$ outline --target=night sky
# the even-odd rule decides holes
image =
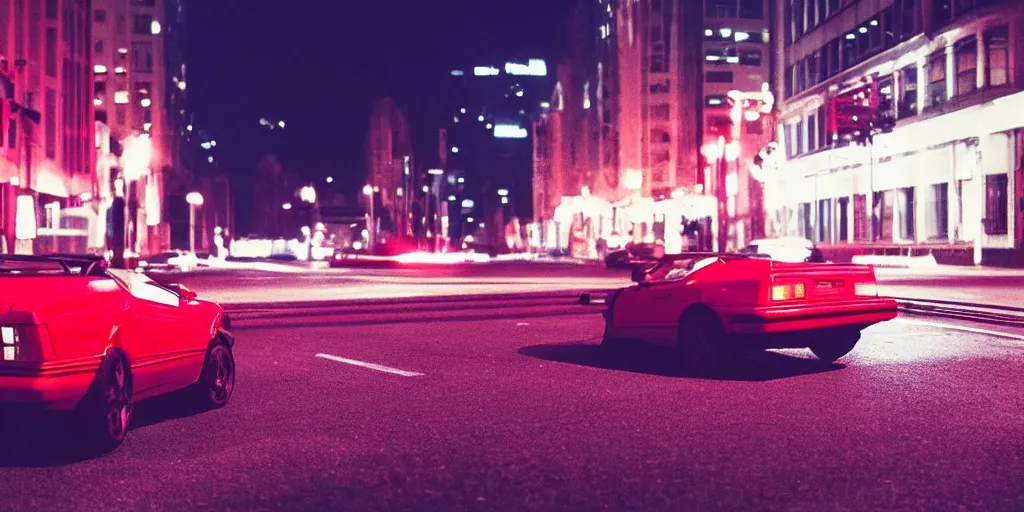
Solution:
[[[565,19],[571,0],[325,0],[189,0],[188,85],[197,127],[206,130],[216,141],[221,166],[238,180],[250,174],[266,148],[254,147],[261,132],[259,118],[284,119],[287,128],[278,133],[281,158],[287,170],[314,180],[333,175],[342,192],[354,191],[365,179],[365,139],[372,100],[392,95],[412,118],[414,144],[426,151],[437,150],[432,136],[440,118],[433,101],[441,79],[454,67],[505,62],[506,57],[532,56],[554,61],[563,55]]]

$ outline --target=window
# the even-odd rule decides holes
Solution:
[[[932,13],[931,11],[933,26],[936,28],[940,28],[952,21],[952,0],[935,0],[932,5]]]
[[[818,209],[817,236],[816,241],[821,242],[832,243],[832,199],[824,199],[818,201]]]
[[[666,143],[666,144],[671,142],[671,136],[667,131],[659,129],[652,129],[650,134],[652,142],[661,143]]]
[[[794,70],[794,66],[787,66],[785,73],[784,80],[785,80],[784,87],[784,92],[786,97],[788,98],[794,95],[795,91],[794,82],[795,77]]]
[[[730,71],[707,71],[705,77],[707,83],[733,83],[733,73]]]
[[[135,6],[148,7],[155,7],[155,0],[131,0],[131,5]]]
[[[1008,233],[1008,176],[1005,174],[997,174],[985,176],[986,198],[985,212],[986,216],[984,221],[985,227],[985,233],[989,235],[1003,235]]]
[[[132,43],[132,68],[134,71],[145,72],[152,72],[153,68],[153,45],[150,43]]]
[[[737,18],[737,5],[736,0],[705,0],[705,16],[711,18]]]
[[[935,107],[941,105],[946,102],[946,54],[944,48],[941,48],[932,54],[927,63],[928,81],[927,90],[926,107]]]
[[[808,151],[813,151],[817,149],[817,143],[818,139],[817,135],[816,114],[812,114],[807,117],[807,131]]]
[[[903,119],[917,115],[917,69],[915,65],[911,65],[899,71],[898,77],[899,81],[899,97],[897,107],[897,119]]]
[[[761,50],[746,50],[739,53],[739,64],[751,66],[762,66],[762,54]]]
[[[655,73],[663,73],[668,72],[668,68],[665,57],[662,55],[655,55],[650,57],[650,72]]]
[[[828,132],[828,126],[826,120],[826,105],[821,105],[817,111],[817,122],[816,122],[818,134],[818,147],[825,147],[829,145],[831,141],[830,135]]]
[[[892,241],[894,192],[892,189],[887,191],[874,193],[873,201],[872,224],[873,222],[872,236],[874,241]]]
[[[179,307],[181,302],[180,296],[176,293],[158,284],[144,274],[134,272],[122,269],[108,269],[108,273],[123,284],[134,297],[144,300],[172,307]]]
[[[51,159],[55,158],[56,154],[57,125],[56,120],[56,94],[55,90],[51,88],[47,88],[45,92],[44,105],[44,121],[46,138],[45,143],[45,149],[46,157]]]
[[[722,108],[729,107],[727,99],[727,96],[723,95],[706,95],[705,105],[709,107]]]
[[[95,53],[100,54],[104,53],[103,52],[104,44],[103,45],[103,40],[96,40],[94,44]]]
[[[106,20],[106,11],[102,9],[96,9],[94,12],[94,22],[99,23],[104,23]]]
[[[985,31],[984,35],[985,47],[985,54],[987,75],[986,86],[1000,86],[1009,84],[1009,77],[1008,73],[1009,65],[1009,27],[1004,25]]]
[[[978,48],[977,39],[972,36],[959,41],[956,45],[955,50],[956,95],[961,95],[968,94],[976,90],[977,86],[977,64]]]
[[[805,132],[805,121],[801,118],[795,126],[796,155],[807,153],[807,148]]]
[[[650,93],[655,94],[664,94],[669,92],[670,88],[670,80],[667,79],[663,81],[658,83],[653,83],[649,85],[649,89]]]
[[[840,69],[847,69],[858,63],[857,44],[856,37],[853,33],[849,33],[843,38],[841,50],[842,56]]]
[[[898,32],[898,39],[902,42],[912,37],[915,33],[915,16],[916,12],[915,5],[915,0],[897,0],[897,5],[901,8],[897,13],[897,19],[895,25]]]
[[[739,17],[746,19],[764,19],[764,4],[763,0],[739,0]]]
[[[801,235],[808,240],[813,240],[812,217],[811,211],[812,203],[800,203],[798,211],[798,223],[800,227]]]
[[[152,34],[152,28],[153,16],[146,14],[138,14],[133,16],[133,26],[132,30],[133,34]]]
[[[835,241],[838,242],[845,242],[849,241],[848,219],[849,217],[849,197],[841,197],[837,199],[837,226],[838,235]]]
[[[825,45],[823,49],[822,61],[822,65],[825,69],[825,78],[832,77],[840,71],[840,41],[837,37]]]
[[[926,236],[928,240],[935,241],[948,240],[948,183],[939,183],[930,186],[927,208],[927,214],[925,218],[926,228]]]
[[[801,92],[807,89],[807,63],[806,59],[799,61],[797,69],[796,89],[797,93]]]
[[[46,19],[54,20],[58,18],[58,0],[46,0]]]
[[[670,109],[669,105],[665,104],[659,105],[654,105],[649,108],[649,119],[668,121],[670,117]]]
[[[709,132],[715,134],[724,134],[731,130],[732,124],[731,118],[727,116],[710,116],[707,120]]]
[[[867,201],[867,194],[858,194],[854,196],[854,236],[853,240],[858,242],[869,240],[868,226]]]
[[[7,135],[7,144],[10,149],[17,149],[17,122],[15,118],[8,118]]]
[[[820,75],[821,71],[821,52],[815,52],[807,58],[808,66],[808,85],[811,86],[821,83],[822,79]]]
[[[116,27],[116,31],[118,35],[124,35],[126,32],[126,17],[123,15],[118,15]]]
[[[915,240],[915,188],[909,187],[900,189],[897,198],[899,202],[899,226],[900,230],[899,235],[902,240]]]

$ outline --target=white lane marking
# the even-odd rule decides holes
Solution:
[[[948,324],[902,318],[899,318],[894,320],[902,323],[950,329],[976,333],[1018,340],[1024,340],[1024,335],[1006,333],[984,329]]]
[[[421,376],[425,374],[403,370],[375,364],[322,353],[318,353],[315,357],[316,357],[336,362],[358,366],[374,370],[398,375],[408,377]]]
[[[523,322],[519,322],[515,325],[518,326],[529,326],[529,323]]]

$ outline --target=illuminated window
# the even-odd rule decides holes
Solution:
[[[929,59],[927,65],[928,81],[927,90],[926,107],[936,107],[946,102],[946,57],[945,48],[939,48]]]
[[[127,104],[129,101],[129,96],[128,91],[120,90],[122,91],[116,91],[114,95],[114,100],[115,104]]]
[[[977,39],[972,36],[959,41],[956,45],[955,52],[956,94],[961,95],[970,93],[976,90],[977,86],[977,71],[978,49]]]
[[[1000,86],[1009,84],[1009,77],[1008,73],[1009,65],[1009,28],[1005,25],[988,30],[984,33],[986,66],[987,74],[986,86]]]

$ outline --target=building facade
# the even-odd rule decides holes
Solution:
[[[718,215],[721,220],[718,238],[725,241],[724,248],[731,251],[740,248],[752,239],[763,235],[762,187],[751,171],[754,158],[772,139],[770,115],[775,98],[770,92],[770,36],[767,0],[706,0],[704,12],[702,70],[701,82],[703,91],[701,101],[703,124],[702,150],[703,170],[699,180],[702,192],[715,196],[719,202]]]
[[[774,86],[780,94],[776,159],[765,179],[765,201],[769,230],[775,234],[803,236],[818,243],[828,257],[841,262],[859,254],[933,254],[938,260],[952,263],[1023,264],[1021,188],[1024,169],[1024,37],[1024,4],[1014,0],[926,0],[838,1],[777,0],[773,5],[779,37],[773,39],[776,59]]]
[[[91,68],[92,64],[91,1],[54,0],[29,2],[5,0],[0,2],[0,163],[0,225],[3,233],[2,251],[28,253],[63,251],[84,252],[90,244],[89,228],[96,215],[88,206],[96,188]]]
[[[685,229],[692,220],[715,224],[717,215],[713,196],[704,197],[706,175],[700,150],[704,138],[703,51],[704,29],[703,4],[673,0],[580,0],[569,23],[569,57],[559,71],[548,111],[536,126],[535,171],[535,201],[542,201],[546,208],[535,213],[534,228],[539,234],[530,241],[541,250],[566,251],[581,257],[599,257],[606,248],[620,247],[627,242],[664,244],[675,252],[692,246]]]
[[[367,154],[367,184],[371,186],[372,194],[362,194],[362,200],[370,211],[368,201],[374,201],[375,230],[379,227],[382,231],[404,237],[412,236],[415,222],[409,217],[412,211],[410,201],[415,197],[410,127],[406,116],[390,97],[374,102],[369,123]]]

